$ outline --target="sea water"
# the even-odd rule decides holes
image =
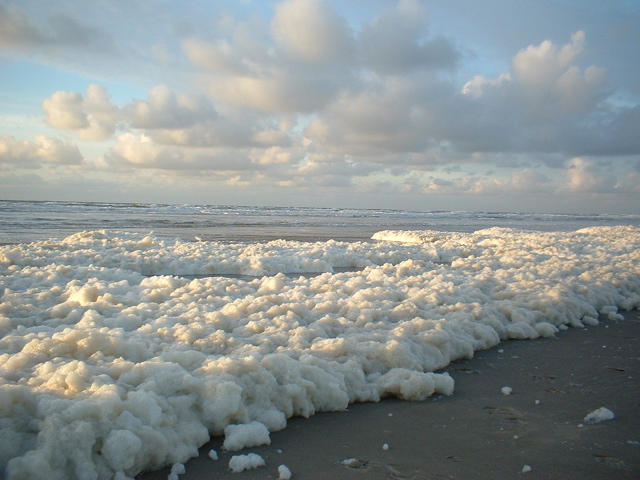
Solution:
[[[309,240],[366,240],[379,230],[430,230],[468,232],[491,227],[505,227],[546,231],[570,231],[591,226],[640,225],[640,215],[567,214],[443,211],[416,211],[373,209],[188,205],[116,203],[0,201],[0,243],[15,243],[65,237],[83,230],[112,230],[147,233],[153,231],[156,235],[187,240],[199,239],[225,241],[258,241],[278,239]]]
[[[290,417],[344,409],[352,402],[375,401],[388,396],[420,401],[434,394],[454,395],[454,380],[439,371],[453,360],[470,357],[505,340],[552,336],[562,329],[597,324],[602,316],[623,321],[619,311],[640,308],[640,227],[636,216],[541,215],[330,209],[1,202],[2,242],[0,249],[0,465],[9,479],[51,478],[126,479],[142,471],[186,463],[212,435],[224,435],[228,450],[269,442],[269,433],[285,428]]]

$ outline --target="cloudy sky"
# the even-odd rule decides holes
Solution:
[[[640,213],[640,2],[633,0],[447,0],[282,0],[139,0],[0,0],[0,198],[7,199],[392,208],[420,210]]]

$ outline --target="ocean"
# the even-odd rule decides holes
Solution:
[[[147,204],[127,203],[0,201],[0,244],[28,242],[63,237],[85,230],[108,230],[147,233],[152,232],[162,237],[192,240],[196,237],[206,240],[225,241],[259,241],[279,239],[315,241],[332,239],[352,241],[368,239],[377,231],[390,229],[405,230],[429,230],[467,232],[493,227],[501,227],[542,231],[571,231],[592,226],[640,225],[640,215],[507,213],[503,212],[417,211],[372,209],[285,207]]]
[[[453,361],[471,357],[506,340],[551,337],[564,329],[596,325],[602,317],[623,321],[620,311],[640,308],[640,216],[435,212],[378,210],[0,201],[0,468],[7,479],[53,478],[128,479],[143,471],[177,464],[176,472],[214,435],[223,436],[229,452],[269,442],[269,433],[286,428],[289,418],[345,409],[352,403],[395,397],[406,400],[423,400],[433,395],[455,395],[454,379],[441,370]]]

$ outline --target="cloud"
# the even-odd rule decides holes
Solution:
[[[117,128],[126,131],[141,131],[149,139],[159,144],[189,147],[232,147],[236,148],[285,146],[292,145],[290,129],[294,125],[284,117],[277,128],[273,128],[274,122],[269,118],[233,112],[233,117],[220,115],[206,96],[202,94],[182,94],[171,91],[167,86],[161,85],[152,88],[145,100],[135,99],[122,108],[110,102],[107,88],[91,83],[85,96],[77,92],[58,91],[41,103],[46,124],[54,128],[70,131],[80,138],[88,140],[106,140],[113,137]]]
[[[189,38],[182,43],[182,48],[190,62],[207,73],[199,78],[199,82],[215,102],[270,113],[310,113],[320,110],[335,97],[339,90],[352,81],[352,74],[357,67],[355,38],[351,29],[344,18],[339,15],[331,3],[321,0],[289,0],[276,5],[274,15],[268,30],[255,32],[242,23],[235,24],[229,38],[219,38],[208,40],[200,38]]]
[[[212,77],[206,80],[208,93],[214,100],[236,106],[247,107],[265,112],[284,113],[310,113],[319,110],[334,97],[340,86],[339,80],[330,76],[320,74],[302,69],[289,70],[285,68],[272,68],[254,76],[222,77]]]
[[[194,38],[190,38],[183,41],[182,48],[189,61],[194,65],[206,71],[216,72],[231,75],[248,75],[251,71],[251,67],[245,63],[246,61],[234,48],[227,40],[223,39],[218,40],[213,43]]]
[[[580,139],[589,147],[585,150],[585,154],[598,155],[638,155],[640,152],[640,130],[638,127],[640,124],[640,105],[636,105],[628,106],[620,106],[612,107],[610,114],[605,116],[605,119],[595,127],[588,137]]]
[[[523,169],[512,172],[510,176],[503,178],[487,175],[475,175],[465,174],[453,179],[447,179],[432,177],[423,186],[423,193],[445,195],[452,195],[456,194],[490,196],[505,196],[535,194],[540,194],[545,192],[550,194],[556,191],[558,187],[550,178],[543,174],[530,169]]]
[[[379,73],[363,82],[360,89],[346,89],[311,122],[305,134],[312,140],[333,152],[372,158],[390,153],[433,153],[422,158],[427,162],[447,160],[441,156],[432,154],[449,152],[449,161],[460,158],[457,152],[530,153],[578,152],[592,147],[584,138],[596,139],[598,130],[611,122],[618,112],[602,111],[607,75],[603,69],[591,65],[582,71],[575,63],[584,55],[585,37],[581,31],[573,35],[570,43],[559,47],[549,41],[523,49],[512,59],[512,69],[494,78],[475,76],[459,90],[450,79],[438,77],[427,69],[400,76],[383,74],[394,69],[380,68]],[[386,31],[402,33],[416,49],[416,40],[425,28],[417,2],[403,2],[398,10],[377,18],[367,27],[382,29],[373,37],[382,42]],[[373,50],[387,58],[394,57],[380,47]],[[413,64],[417,68],[420,64],[419,58]]]
[[[350,162],[346,162],[342,161],[333,163],[317,162],[312,160],[305,163],[304,165],[289,172],[292,184],[303,187],[310,187],[314,186],[347,188],[353,185],[353,177],[359,174],[357,166]]]
[[[42,105],[42,109],[45,114],[45,120],[48,125],[54,128],[73,130],[85,129],[89,127],[89,121],[83,107],[84,98],[79,92],[72,92],[58,91],[50,98],[43,101]]]
[[[447,89],[446,85],[439,83],[428,77],[388,78],[375,82],[371,82],[366,88],[356,92],[346,92],[324,110],[321,116],[310,123],[305,132],[306,136],[333,152],[365,157],[374,157],[390,153],[422,152],[436,144],[438,140],[428,128],[430,112],[429,105],[431,97],[438,94],[442,88]]]
[[[179,94],[170,91],[167,86],[159,85],[150,90],[147,100],[134,100],[127,108],[128,119],[131,127],[149,129],[183,129],[194,125],[199,122],[217,119],[217,114],[214,108],[206,97],[193,95]]]
[[[297,59],[307,63],[316,64],[328,64],[343,63],[353,61],[355,50],[355,42],[352,31],[344,18],[339,15],[331,3],[321,0],[287,0],[275,6],[275,14],[271,24],[271,28],[274,38],[284,49],[286,53]]]
[[[437,69],[453,69],[460,58],[460,54],[448,39],[442,37],[426,40],[427,28],[427,10],[425,6],[416,0],[401,0],[394,9],[389,9],[364,26],[359,36],[360,46],[364,59],[365,65],[380,73],[389,74],[406,72],[420,68]]]
[[[453,161],[461,152],[524,153],[557,153],[573,155],[588,154],[608,142],[604,139],[615,132],[633,143],[632,136],[624,134],[632,123],[629,119],[618,125],[618,121],[625,113],[624,109],[609,107],[606,101],[607,72],[592,65],[581,71],[575,63],[584,53],[584,35],[580,32],[572,36],[571,44],[557,46],[548,41],[521,50],[512,61],[513,69],[494,78],[477,76],[469,80],[461,90],[456,90],[454,82],[425,73],[398,77],[380,76],[377,81],[368,83],[369,93],[349,91],[328,107],[308,131],[309,136],[336,151],[339,147],[349,154],[357,153],[375,155],[382,151],[413,152],[422,150],[449,152]],[[607,149],[614,147],[609,141]]]
[[[567,175],[567,181],[566,185],[569,190],[573,192],[588,193],[611,193],[614,191],[616,182],[614,176],[609,173],[595,163],[583,158],[572,158],[569,163],[566,171]]]
[[[628,193],[635,194],[640,194],[640,172],[634,171],[628,173],[617,186],[621,190]]]
[[[23,167],[34,167],[43,164],[72,165],[82,163],[83,158],[76,144],[74,143],[66,143],[56,138],[52,138],[41,135],[37,135],[33,141],[24,140],[20,141],[9,135],[0,135],[0,163],[14,164]]]
[[[302,158],[302,154],[288,149],[276,146],[264,149],[252,149],[252,150],[248,157],[255,163],[261,165],[283,165],[295,163]]]
[[[42,102],[42,110],[45,115],[45,121],[50,127],[73,131],[79,138],[90,140],[106,140],[113,136],[117,124],[120,119],[120,108],[109,101],[109,96],[105,88],[96,84],[90,84],[87,90],[86,97],[77,92],[58,91]]]
[[[513,59],[511,72],[504,74],[494,79],[481,76],[476,76],[468,82],[463,89],[464,93],[478,97],[488,96],[494,101],[510,100],[515,104],[525,108],[524,113],[541,120],[548,120],[548,118],[590,111],[604,98],[607,75],[605,70],[592,65],[581,71],[576,63],[584,54],[586,41],[584,32],[580,31],[572,35],[571,42],[560,47],[547,40],[536,46],[532,45],[519,51]]]
[[[233,172],[246,170],[252,168],[259,168],[249,157],[248,153],[231,149],[219,148],[186,148],[178,146],[164,145],[154,142],[149,136],[126,133],[119,136],[116,143],[104,156],[104,162],[113,167],[151,168],[168,170],[201,171],[214,170],[222,172]]]
[[[211,181],[245,188],[256,196],[253,186],[299,188],[308,194],[316,185],[353,192],[384,190],[395,203],[394,195],[431,195],[452,198],[457,194],[495,196],[557,192],[561,193],[631,191],[637,177],[625,158],[640,154],[638,92],[618,90],[623,47],[606,58],[596,55],[611,49],[600,25],[564,20],[553,27],[517,32],[519,21],[507,26],[452,18],[456,8],[417,0],[342,2],[331,0],[286,0],[265,4],[240,2],[170,6],[162,11],[133,3],[125,19],[117,9],[105,9],[102,17],[95,14],[103,4],[89,4],[66,15],[49,15],[69,5],[39,9],[39,2],[0,2],[0,46],[11,57],[28,59],[51,52],[48,64],[117,83],[118,104],[104,85],[90,84],[86,91],[49,91],[41,105],[45,124],[85,140],[108,141],[110,146],[81,144],[95,154],[84,166],[119,175],[136,169],[140,178],[190,179],[202,186]],[[26,143],[13,139],[3,142],[3,161],[26,167],[83,161],[75,144],[49,139],[68,149],[66,154],[36,153],[37,139]],[[104,29],[109,29],[128,54],[122,57],[86,56],[87,51],[114,42]],[[122,97],[134,74],[137,85],[156,85],[145,95]],[[497,10],[488,8],[477,18],[486,19]],[[618,31],[628,46],[633,35]],[[625,80],[636,67],[630,64],[624,74]],[[97,26],[95,39],[90,37],[93,22]],[[513,19],[518,8],[509,9]]]
[[[41,26],[31,21],[22,8],[14,4],[6,6],[0,4],[0,47],[10,50],[21,50],[36,48],[49,53],[58,49],[71,47],[75,49],[104,53],[114,53],[115,49],[112,37],[102,29],[93,25],[89,26],[81,23],[69,16],[62,14],[50,15]]]

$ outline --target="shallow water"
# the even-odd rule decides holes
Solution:
[[[640,225],[640,215],[592,215],[483,212],[409,211],[396,210],[281,207],[225,206],[112,203],[48,202],[0,201],[0,243],[14,243],[65,237],[82,230],[113,230],[144,233],[153,231],[155,235],[191,241],[197,238],[209,241],[241,241],[252,242],[279,239],[313,241],[338,240],[355,241],[368,239],[378,230],[430,230],[468,232],[495,226],[540,231],[569,231],[592,226]]]

